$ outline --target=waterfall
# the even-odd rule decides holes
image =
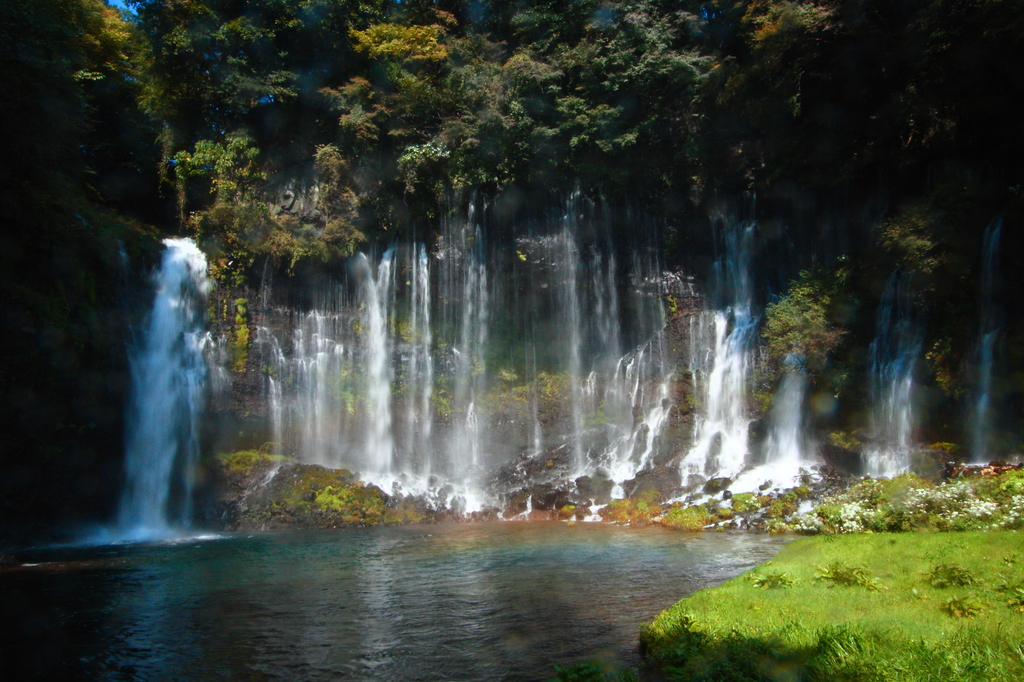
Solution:
[[[433,249],[419,243],[396,244],[376,259],[372,253],[353,257],[344,279],[326,278],[317,299],[283,326],[293,328],[291,342],[268,328],[258,329],[257,342],[265,371],[264,387],[276,451],[302,461],[352,469],[387,491],[423,495],[433,504],[473,512],[485,505],[481,475],[517,455],[547,456],[560,464],[550,471],[567,480],[586,474],[612,478],[619,484],[655,464],[671,404],[671,374],[664,349],[661,270],[654,246],[639,240],[626,268],[620,266],[610,239],[611,227],[594,203],[575,192],[561,208],[534,222],[489,225],[488,205],[474,199],[463,213],[450,212]],[[487,229],[511,230],[516,249],[487,249]]]
[[[207,371],[204,358],[205,334],[205,303],[209,288],[206,259],[190,239],[168,239],[156,280],[156,295],[140,345],[130,352],[131,390],[125,440],[126,480],[118,515],[118,527],[126,537],[137,538],[166,534],[176,524],[187,528],[190,523],[193,474],[198,454],[198,424],[203,401]]]
[[[804,437],[804,401],[808,379],[802,368],[800,359],[791,357],[786,359],[782,380],[776,393],[770,413],[768,435],[764,445],[764,464],[741,474],[729,488],[733,493],[757,491],[766,481],[780,488],[795,485],[802,466],[806,466],[811,461]]]
[[[872,401],[872,443],[865,453],[865,467],[868,474],[874,476],[893,476],[909,468],[915,422],[913,381],[914,368],[921,351],[922,341],[920,325],[915,315],[911,299],[910,274],[897,270],[889,279],[878,307],[875,338],[870,347],[870,393]]]
[[[765,454],[766,466],[777,474],[776,482],[795,476],[806,458],[804,444],[803,403],[807,385],[807,375],[800,369],[791,365],[785,371],[771,411],[769,433],[765,446]]]
[[[476,220],[477,203],[471,201],[465,221],[450,219],[446,222],[439,253],[442,258],[441,301],[445,308],[446,328],[450,337],[453,366],[451,405],[453,435],[447,452],[451,469],[464,475],[477,469],[482,463],[482,432],[477,410],[477,401],[486,388],[487,370],[485,352],[487,347],[489,314],[488,277],[485,255],[483,230]]]
[[[658,439],[669,417],[672,375],[664,365],[664,350],[659,335],[638,350],[619,359],[602,400],[604,410],[607,447],[599,458],[599,463],[608,470],[610,479],[614,482],[613,496],[625,496],[620,484],[635,477],[637,473],[654,465]]]
[[[429,260],[425,246],[420,244],[413,246],[410,280],[411,295],[407,365],[405,373],[405,445],[415,462],[414,468],[422,475],[434,474],[433,452],[431,442],[433,420],[431,400],[434,379],[430,306],[431,301]]]
[[[377,267],[376,277],[374,277],[364,255],[360,254],[366,273],[363,290],[364,302],[364,355],[368,412],[368,422],[364,444],[367,464],[371,474],[387,474],[392,472],[394,448],[392,432],[391,398],[392,390],[392,356],[391,339],[388,329],[389,314],[392,292],[392,262],[394,255],[394,247],[386,251]]]
[[[1000,217],[991,222],[986,229],[983,242],[979,308],[980,312],[979,341],[975,350],[977,380],[971,425],[971,455],[973,463],[983,463],[987,461],[992,423],[990,412],[990,397],[995,349],[995,344],[1001,327],[999,309],[994,299],[998,264],[999,244],[1003,221]]]
[[[573,459],[572,464],[575,472],[582,474],[586,468],[586,453],[583,443],[583,397],[581,347],[582,327],[579,286],[580,260],[579,248],[576,242],[576,235],[580,228],[578,221],[580,217],[580,194],[577,189],[569,200],[562,221],[562,229],[556,239],[556,255],[558,266],[558,289],[563,322],[566,326],[565,360],[569,378],[571,419],[570,441]]]
[[[696,444],[682,461],[682,475],[734,477],[744,469],[748,453],[748,433],[750,421],[746,406],[751,363],[751,349],[759,318],[753,312],[751,265],[755,228],[754,224],[742,225],[729,220],[724,229],[724,255],[716,264],[717,287],[727,306],[707,314],[713,333],[712,354],[703,365],[703,402],[704,413],[697,425]]]
[[[350,448],[349,437],[357,427],[351,418],[355,406],[353,370],[355,361],[353,349],[355,344],[349,333],[351,319],[342,313],[337,302],[332,300],[321,309],[298,315],[295,320],[290,349],[286,351],[270,331],[264,328],[258,329],[257,344],[266,349],[266,360],[270,373],[267,378],[268,399],[275,452],[282,454],[295,454],[303,461],[333,467],[341,467]]]

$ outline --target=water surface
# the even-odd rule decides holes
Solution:
[[[786,541],[762,535],[731,533],[682,534],[654,528],[632,529],[593,524],[506,523],[227,536],[213,540],[79,549],[39,550],[19,555],[18,560],[39,565],[9,567],[0,573],[0,607],[16,635],[3,638],[3,668],[21,677],[146,680],[179,679],[218,680],[542,680],[553,676],[553,666],[596,658],[636,666],[638,626],[683,596],[733,576],[773,556]]]

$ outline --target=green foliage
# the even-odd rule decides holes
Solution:
[[[230,358],[230,366],[233,371],[240,372],[245,370],[248,359],[250,340],[248,321],[248,301],[242,297],[234,301],[235,313],[233,330],[228,340],[228,347]]]
[[[766,343],[766,354],[773,367],[780,368],[786,364],[806,369],[813,373],[819,373],[827,368],[834,353],[847,332],[842,325],[851,317],[853,306],[847,291],[848,271],[841,268],[830,273],[819,269],[802,271],[797,280],[792,281],[785,295],[766,309],[763,335]]]
[[[1015,610],[1024,613],[1024,586],[1017,586],[1008,590],[1009,594],[1009,597],[1006,602],[1008,606],[1015,607]]]
[[[865,444],[853,434],[847,432],[838,431],[827,434],[828,441],[837,448],[853,452],[859,452]]]
[[[244,131],[236,131],[227,135],[222,143],[202,139],[195,143],[193,151],[180,151],[172,157],[179,193],[183,201],[187,183],[194,179],[202,179],[209,184],[218,201],[223,203],[251,198],[258,182],[267,178],[258,165],[259,149],[255,147],[253,139]]]
[[[841,561],[834,561],[826,565],[819,566],[816,571],[816,579],[847,587],[860,586],[872,591],[879,589],[879,580],[870,577],[870,573],[862,566],[851,566]]]
[[[366,53],[370,58],[394,60],[400,62],[435,62],[445,60],[448,56],[447,48],[439,42],[443,29],[438,25],[426,26],[405,26],[388,23],[372,25],[363,31],[352,31],[351,35],[355,41],[355,51]]]
[[[916,530],[965,530],[1006,528],[1011,529],[1024,527],[1024,496],[1018,492],[1019,471],[1010,469],[997,475],[948,481],[936,486],[910,473],[899,475],[890,480],[867,479],[851,487],[847,491],[823,499],[816,509],[793,520],[792,525],[797,530],[814,533],[901,532]]]
[[[941,218],[933,207],[922,205],[905,207],[882,226],[880,242],[883,247],[896,255],[897,261],[903,267],[929,275],[942,264],[936,255],[936,225]]]
[[[762,574],[752,576],[751,583],[754,587],[759,588],[774,589],[791,587],[795,583],[795,579],[785,572],[773,571],[769,571]]]
[[[961,597],[952,597],[940,603],[940,609],[949,615],[956,618],[973,618],[981,614],[985,609],[985,604],[977,599],[967,596]]]
[[[942,563],[933,566],[927,575],[927,580],[933,587],[942,588],[969,586],[975,585],[977,580],[964,566],[954,563]]]

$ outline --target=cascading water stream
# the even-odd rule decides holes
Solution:
[[[803,403],[807,385],[807,376],[800,368],[790,366],[786,371],[775,399],[770,418],[771,425],[765,448],[766,452],[766,465],[776,471],[783,477],[787,475],[794,476],[806,459],[804,442]]]
[[[394,448],[392,432],[391,397],[392,392],[391,339],[387,329],[392,288],[392,263],[395,251],[392,247],[386,251],[378,265],[375,278],[364,256],[360,255],[366,274],[363,287],[364,305],[364,347],[365,372],[367,385],[368,423],[364,445],[370,475],[392,473]]]
[[[484,246],[484,233],[477,221],[477,202],[471,201],[464,221],[454,218],[446,222],[438,254],[441,259],[439,302],[445,309],[444,322],[452,344],[452,392],[451,401],[452,437],[448,445],[447,456],[450,472],[463,476],[475,472],[482,463],[483,445],[477,402],[486,389],[487,372],[485,352],[487,347],[489,315],[488,274]]]
[[[998,266],[999,244],[1003,221],[1000,217],[990,223],[984,234],[980,288],[980,308],[979,341],[975,350],[977,379],[971,426],[971,454],[973,463],[984,463],[988,457],[990,436],[992,428],[990,409],[992,376],[996,342],[1001,326],[999,311],[994,296]]]
[[[733,477],[745,468],[748,452],[748,433],[750,421],[746,407],[751,361],[751,349],[759,318],[753,314],[752,285],[750,273],[755,226],[729,222],[724,227],[725,255],[716,265],[718,284],[728,303],[724,309],[705,314],[713,321],[713,352],[710,358],[710,369],[704,381],[703,400],[704,413],[697,426],[696,444],[683,460],[681,467],[684,480],[687,475]]]
[[[567,481],[585,474],[620,484],[656,462],[660,435],[669,418],[672,374],[664,351],[661,271],[653,249],[636,249],[622,279],[604,219],[590,202],[575,193],[561,211],[541,222],[516,225],[516,251],[485,250],[487,206],[475,200],[461,217],[451,213],[433,250],[419,244],[393,246],[375,262],[373,256],[355,256],[344,280],[324,279],[313,307],[282,324],[293,329],[291,343],[278,339],[270,327],[258,329],[257,342],[266,369],[265,388],[275,450],[304,462],[349,468],[388,492],[421,495],[432,504],[462,511],[477,511],[488,503],[481,474],[520,454],[549,457],[561,463],[549,471]]]
[[[429,261],[425,245],[419,244],[413,247],[410,281],[411,299],[408,365],[405,374],[406,407],[405,412],[405,445],[415,462],[414,468],[419,474],[428,476],[434,473],[433,450],[431,442],[433,423],[431,400],[434,379],[433,362],[431,351],[432,339],[430,305],[431,301]]]
[[[205,257],[190,239],[168,239],[156,281],[155,299],[140,346],[131,352],[131,396],[126,425],[126,480],[118,515],[118,526],[122,536],[133,539],[165,535],[175,526],[189,527],[190,523],[193,477],[199,449],[198,426],[203,403],[207,371],[205,360],[205,300],[210,288]]]
[[[791,357],[786,359],[783,377],[775,396],[770,414],[768,435],[764,445],[764,464],[741,474],[729,488],[733,493],[757,491],[766,481],[779,488],[793,486],[802,469],[812,461],[805,441],[804,402],[808,380],[799,360]]]
[[[570,440],[572,451],[572,464],[574,472],[581,474],[586,470],[586,452],[583,442],[583,393],[581,349],[581,321],[579,286],[578,280],[580,268],[579,251],[575,241],[578,192],[570,200],[563,221],[563,229],[557,238],[560,274],[559,291],[567,329],[566,342],[566,363],[569,379],[571,422]]]
[[[896,270],[889,279],[878,309],[876,337],[870,348],[871,364],[872,444],[865,452],[865,470],[871,476],[892,476],[909,469],[915,426],[914,393],[914,369],[921,351],[922,335],[911,301],[910,274]]]

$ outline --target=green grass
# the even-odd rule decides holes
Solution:
[[[1024,538],[1016,531],[948,533],[868,534],[808,538],[790,544],[771,562],[713,589],[699,592],[669,608],[641,630],[641,643],[646,655],[669,680],[783,680],[1004,681],[1024,679],[1024,620],[1018,590],[1024,583],[1024,561],[1019,557]],[[771,579],[785,574],[785,581]]]

